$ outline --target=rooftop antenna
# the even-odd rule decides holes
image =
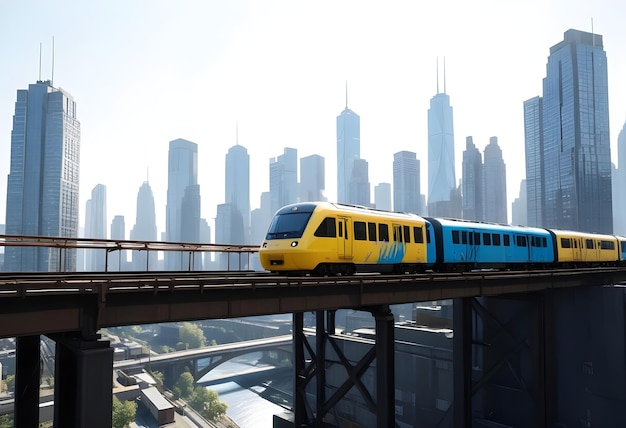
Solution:
[[[52,71],[51,82],[51,86],[53,86],[54,76],[54,35],[52,38]]]
[[[444,95],[446,92],[446,68],[445,57],[444,55],[443,61],[444,69],[443,73],[444,79]]]
[[[149,165],[147,168],[147,177],[146,182],[150,183],[149,182]]]
[[[239,145],[238,140],[238,121],[236,121],[236,143],[237,147]]]
[[[346,79],[346,85],[345,83],[346,89],[345,88],[346,96],[346,107],[345,107],[347,110],[348,106],[348,84]]]
[[[591,17],[591,25],[592,41],[592,46],[595,47],[595,37],[593,23],[593,17]]]
[[[41,81],[41,66],[42,48],[42,44],[40,41],[39,63],[39,76],[38,81]]]
[[[439,75],[438,62],[438,58],[437,56],[436,67],[436,81],[437,89],[436,93],[439,94]]]

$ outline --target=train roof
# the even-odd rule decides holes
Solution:
[[[587,232],[572,231],[568,230],[550,229],[557,236],[562,236],[566,235],[567,236],[573,237],[590,238],[588,237],[598,238],[610,240],[615,239],[625,239],[612,235],[595,233]]]
[[[549,235],[548,230],[541,228],[526,226],[518,226],[484,222],[479,222],[461,219],[439,218],[426,217],[426,221],[432,219],[437,221],[444,226],[452,227],[454,226],[462,228],[471,228],[483,230],[489,230],[503,232],[532,233],[539,235]]]
[[[288,205],[278,210],[276,214],[282,214],[291,213],[295,211],[308,212],[312,212],[317,208],[333,211],[338,211],[346,213],[362,214],[387,217],[401,219],[424,220],[424,217],[412,213],[388,211],[357,205],[346,204],[333,202],[301,202],[294,204]]]

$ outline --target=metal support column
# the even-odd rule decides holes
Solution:
[[[37,428],[39,425],[39,394],[41,370],[40,359],[40,335],[24,336],[16,338],[16,365],[15,388],[15,404],[14,413],[15,427]]]
[[[376,365],[377,427],[382,428],[395,427],[395,374],[394,353],[395,349],[394,332],[394,318],[389,306],[384,306],[371,313],[375,317],[376,329]]]
[[[454,333],[453,344],[453,386],[454,402],[453,406],[454,418],[454,427],[459,428],[470,427],[472,418],[472,324],[472,298],[456,298],[453,303],[453,329]]]
[[[315,421],[316,421],[316,426],[322,426],[325,414],[321,409],[324,409],[324,405],[326,400],[325,394],[326,384],[325,368],[326,364],[325,360],[326,356],[325,348],[326,342],[325,313],[324,311],[318,311],[316,314],[316,363],[317,370],[316,375],[316,407],[317,409]]]
[[[112,385],[113,349],[109,346],[109,342],[77,337],[62,337],[56,339],[56,352],[54,426],[68,428],[79,427],[110,428],[112,424]]]
[[[294,427],[299,427],[303,426],[307,416],[306,403],[305,388],[307,380],[304,374],[306,366],[304,353],[303,316],[303,312],[293,313],[293,352],[294,384],[294,400],[293,404],[294,422]]]

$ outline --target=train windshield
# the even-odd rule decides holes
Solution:
[[[299,238],[301,237],[312,214],[312,212],[292,212],[294,213],[277,214],[274,218],[269,228],[266,238],[266,240],[292,238]]]

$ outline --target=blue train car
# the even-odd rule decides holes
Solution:
[[[513,226],[448,219],[426,218],[430,226],[427,230],[432,229],[434,239],[427,243],[428,261],[432,268],[439,271],[453,270],[496,269],[539,268],[547,266],[555,261],[555,247],[552,235],[546,229],[517,226]]]

